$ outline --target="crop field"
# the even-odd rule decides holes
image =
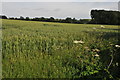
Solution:
[[[119,31],[118,26],[109,25],[77,24],[63,23],[41,22],[33,21],[11,20],[2,20],[2,70],[2,74],[3,78],[85,78],[83,77],[92,78],[112,78],[117,77],[118,55],[119,45],[118,41]],[[104,26],[104,28],[102,27],[100,26]]]

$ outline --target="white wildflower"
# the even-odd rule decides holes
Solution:
[[[98,56],[100,55],[96,54],[93,56],[100,57]]]
[[[105,26],[101,25],[101,28],[105,28]]]
[[[78,41],[76,40],[72,43],[77,43],[75,44],[79,43],[83,44],[85,42],[81,41]]]
[[[92,49],[93,52],[100,52],[100,50],[98,49]]]
[[[114,46],[120,48],[120,45],[116,45]]]
[[[117,61],[116,65],[118,66],[119,65]]]

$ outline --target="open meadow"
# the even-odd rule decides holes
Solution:
[[[118,51],[120,48],[118,41],[118,37],[120,33],[118,27],[119,26],[107,25],[101,25],[105,27],[104,28],[100,25],[90,24],[77,24],[63,23],[41,22],[33,21],[11,20],[4,20],[3,18],[2,23],[2,74],[3,78],[78,78],[82,77],[82,78],[86,77],[91,78],[111,78],[118,77],[118,73],[117,75],[118,69],[117,70],[118,62]]]

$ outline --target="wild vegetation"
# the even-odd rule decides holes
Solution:
[[[119,77],[119,61],[120,61],[119,57],[120,43],[118,39],[120,32],[118,32],[118,26],[108,25],[103,25],[81,24],[75,24],[61,23],[43,22],[15,20],[2,20],[2,52],[2,70],[3,78],[85,78],[96,78],[107,79],[111,78],[114,79],[118,79]]]

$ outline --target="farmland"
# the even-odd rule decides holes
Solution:
[[[2,70],[2,74],[3,78],[78,78],[82,77],[95,78],[112,78],[117,77],[118,56],[118,52],[119,48],[115,46],[119,44],[118,41],[118,37],[120,32],[118,32],[118,26],[108,25],[102,25],[106,28],[101,28],[101,25],[85,24],[78,24],[62,23],[42,22],[32,21],[10,20],[2,20]]]

